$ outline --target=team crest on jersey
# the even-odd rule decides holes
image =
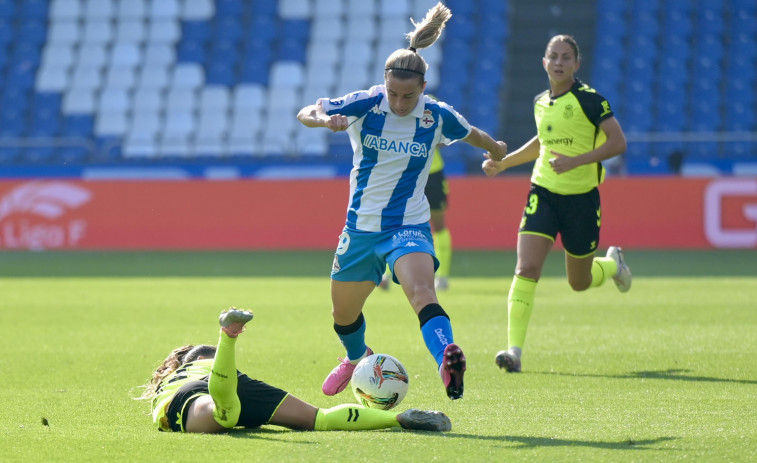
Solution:
[[[568,105],[567,104],[563,113],[563,117],[566,119],[571,119],[573,116],[573,106],[569,104]]]
[[[423,116],[420,118],[419,125],[424,128],[429,128],[433,126],[435,122],[435,121],[430,110],[424,110]]]

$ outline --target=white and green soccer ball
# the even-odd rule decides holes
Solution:
[[[352,390],[359,403],[366,407],[387,410],[396,407],[404,398],[408,391],[409,379],[406,369],[399,360],[389,354],[373,354],[364,358],[357,364],[351,379]]]

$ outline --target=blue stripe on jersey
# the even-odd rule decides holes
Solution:
[[[467,136],[469,132],[468,128],[464,127],[456,117],[450,111],[443,109],[438,112],[443,121],[442,131],[442,135],[452,140],[458,140]]]
[[[429,156],[411,156],[407,166],[396,186],[392,194],[391,199],[382,214],[381,229],[385,230],[389,228],[398,227],[403,225],[403,220],[407,203],[412,196],[419,176],[426,166],[429,160]],[[416,127],[413,141],[426,145],[426,153],[433,153],[433,148],[431,147],[439,121],[439,113],[437,105],[426,105],[426,109],[432,110],[432,114],[435,122],[430,128],[424,128],[420,126],[421,119],[416,119]]]
[[[360,207],[361,200],[372,171],[378,160],[378,148],[372,147],[362,146],[362,158],[360,162],[356,179],[357,185],[348,209],[346,224],[352,228],[357,228],[357,221],[358,217],[356,212]],[[380,112],[369,112],[365,115],[360,136],[362,141],[369,135],[381,135],[386,118],[386,114]],[[368,99],[374,103],[369,108],[378,103],[381,98]]]
[[[359,118],[368,113],[373,106],[378,105],[381,101],[384,95],[378,95],[372,98],[356,99],[362,92],[353,92],[341,98],[331,99],[329,101],[330,106],[331,104],[335,108],[324,112],[328,115],[339,114],[346,116],[351,116]]]

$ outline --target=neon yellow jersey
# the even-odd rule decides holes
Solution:
[[[439,149],[438,146],[434,151],[431,165],[429,173],[434,173],[443,170],[444,166],[444,162]]]
[[[154,424],[160,429],[167,431],[171,431],[166,414],[172,399],[179,388],[189,381],[199,380],[210,375],[213,363],[213,359],[201,359],[181,366],[172,373],[164,378],[152,400],[152,414]]]
[[[613,116],[609,103],[593,89],[577,79],[568,92],[555,98],[551,98],[549,90],[537,95],[534,100],[534,113],[540,147],[540,153],[535,163],[531,179],[533,183],[559,194],[578,194],[588,192],[604,181],[605,171],[601,163],[584,165],[558,175],[548,163],[554,156],[551,150],[567,156],[576,156],[591,151],[606,142],[606,136],[599,126],[601,122]]]

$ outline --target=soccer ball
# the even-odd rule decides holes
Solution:
[[[402,363],[396,358],[386,354],[373,354],[364,358],[357,364],[351,379],[352,390],[359,403],[368,408],[388,410],[398,405],[404,398],[408,390],[408,375]]]

